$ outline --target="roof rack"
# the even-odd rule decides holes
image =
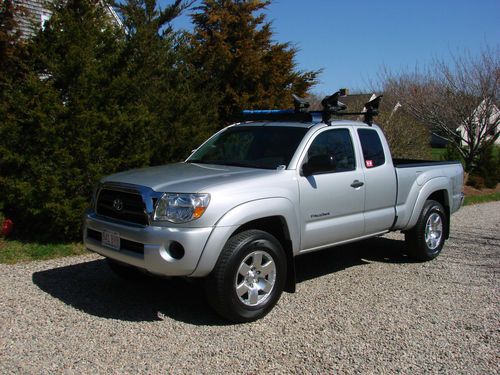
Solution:
[[[344,97],[348,95],[348,89],[341,89],[331,95],[324,98],[321,103],[323,107],[323,111],[308,111],[310,104],[305,100],[293,94],[294,104],[294,109],[280,110],[246,110],[242,111],[241,121],[293,121],[308,122],[321,121],[331,126],[332,116],[364,115],[364,122],[370,126],[373,124],[373,119],[379,112],[379,106],[381,101],[382,95],[377,96],[365,104],[362,112],[343,112],[348,108],[345,104],[339,101],[339,97]]]

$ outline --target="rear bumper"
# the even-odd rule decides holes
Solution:
[[[460,209],[463,204],[464,198],[465,196],[463,192],[462,192],[458,195],[454,195],[453,198],[453,205],[451,213],[453,213]]]
[[[83,235],[84,244],[89,250],[110,258],[144,269],[152,273],[167,276],[189,276],[195,271],[206,244],[213,230],[213,227],[199,228],[176,228],[149,226],[143,227],[130,226],[103,220],[93,213],[87,213],[85,217]],[[102,245],[101,237],[104,230],[118,232],[120,239],[120,249],[116,250]],[[181,244],[185,251],[183,257],[175,260],[169,253],[170,245],[175,242]]]

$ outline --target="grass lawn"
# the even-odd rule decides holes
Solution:
[[[442,161],[442,157],[445,153],[446,152],[446,148],[432,148],[431,151],[432,160],[437,161]]]
[[[0,263],[7,264],[12,264],[20,262],[39,260],[43,260],[68,256],[80,255],[86,253],[85,247],[81,243],[59,244],[49,244],[27,243],[11,240],[0,239]]]
[[[495,201],[499,201],[500,199],[500,192],[493,192],[493,193],[482,195],[466,196],[464,200],[464,205],[468,205],[482,203],[490,202]]]

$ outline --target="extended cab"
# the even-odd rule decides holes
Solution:
[[[209,301],[222,316],[234,321],[251,321],[264,316],[277,302],[283,290],[295,291],[294,259],[297,255],[379,235],[392,231],[404,231],[409,253],[418,260],[431,260],[439,254],[449,234],[451,214],[458,210],[462,202],[463,169],[459,162],[429,162],[393,159],[383,133],[378,126],[356,121],[325,121],[312,119],[308,121],[259,121],[243,122],[227,127],[213,136],[194,152],[185,162],[118,173],[102,180],[95,194],[92,208],[85,216],[84,241],[87,248],[106,257],[112,269],[123,276],[130,277],[139,269],[157,275],[203,278]]]

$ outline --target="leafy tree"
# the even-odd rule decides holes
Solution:
[[[192,37],[194,63],[205,76],[205,86],[213,88],[212,98],[220,98],[219,114],[222,121],[227,122],[236,117],[243,108],[269,108],[290,107],[292,92],[303,96],[311,86],[315,84],[318,71],[298,71],[295,62],[296,49],[288,43],[276,43],[272,41],[271,23],[267,21],[263,12],[270,1],[254,0],[204,0],[191,16],[195,27]]]

